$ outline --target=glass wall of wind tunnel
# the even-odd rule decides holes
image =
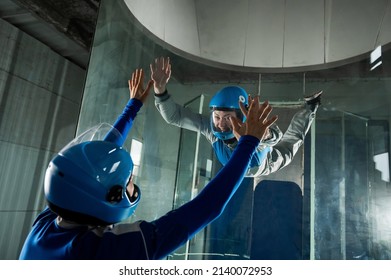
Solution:
[[[121,112],[129,97],[127,82],[133,70],[141,66],[149,74],[149,65],[157,56],[171,56],[173,74],[168,86],[169,92],[177,103],[204,114],[208,114],[208,104],[211,97],[216,91],[229,84],[239,84],[250,93],[261,93],[261,98],[269,100],[274,106],[274,112],[280,114],[279,124],[284,131],[289,122],[289,118],[303,102],[303,96],[319,88],[324,91],[321,107],[303,146],[297,155],[294,163],[263,179],[297,183],[302,191],[302,207],[300,256],[305,259],[391,259],[391,191],[389,170],[391,79],[390,46],[383,46],[380,59],[383,63],[377,67],[370,63],[369,56],[349,64],[331,69],[280,74],[227,71],[199,64],[172,53],[153,40],[134,22],[126,6],[120,1],[110,1],[102,0],[88,73],[79,124],[79,133],[98,123],[104,122],[113,123]],[[134,158],[139,158],[135,172],[135,182],[142,188],[142,201],[131,221],[139,219],[152,220],[181,205],[196,195],[221,167],[203,136],[193,132],[183,130],[165,123],[155,108],[152,93],[138,115],[125,145]],[[253,205],[252,179],[246,179],[222,216],[171,255],[168,259],[252,259],[253,248],[273,244],[269,239],[273,232],[264,232],[261,238],[255,228],[260,223],[254,210],[259,205]],[[184,75],[182,69],[197,69],[196,78]],[[271,228],[277,233],[284,231],[275,224],[266,224],[265,228]],[[270,250],[274,252],[285,251],[278,244]],[[215,79],[201,77],[198,73],[210,73]]]

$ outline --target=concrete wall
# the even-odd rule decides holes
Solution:
[[[43,177],[48,163],[54,153],[58,151],[74,137],[77,123],[85,75],[85,70],[74,65],[54,52],[48,47],[4,21],[0,19],[0,173],[0,245],[0,259],[14,259],[18,258],[21,247],[35,217],[44,206],[43,185]]]

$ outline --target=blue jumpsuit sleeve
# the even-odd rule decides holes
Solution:
[[[156,245],[154,258],[159,259],[164,257],[182,245],[216,218],[220,216],[227,204],[238,188],[242,181],[248,168],[253,155],[260,141],[255,137],[247,135],[241,137],[237,147],[233,153],[230,160],[194,199],[179,208],[168,213],[164,216],[154,221],[156,228]]]
[[[121,115],[117,119],[113,126],[117,130],[112,130],[105,136],[104,141],[107,141],[115,143],[120,146],[123,145],[130,130],[132,126],[134,120],[138,112],[143,104],[140,100],[132,98],[128,102],[125,107]],[[114,132],[118,131],[121,135]]]

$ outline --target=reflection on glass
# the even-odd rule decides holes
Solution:
[[[376,68],[382,64],[381,55],[382,51],[381,46],[378,46],[371,52],[370,57],[370,62],[371,66],[370,71],[374,70]]]
[[[376,170],[380,171],[381,173],[381,179],[386,182],[390,182],[390,172],[389,161],[390,161],[389,157],[389,153],[381,153],[383,154],[374,155],[373,158],[375,165]]]
[[[132,139],[131,144],[131,148],[130,153],[133,161],[134,167],[133,174],[134,176],[138,176],[139,174],[139,170],[141,162],[142,151],[143,143],[135,139]]]

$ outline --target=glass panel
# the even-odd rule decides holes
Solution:
[[[313,206],[315,213],[314,223],[315,235],[313,241],[314,259],[390,259],[390,224],[385,225],[382,217],[387,217],[391,208],[383,203],[390,200],[389,178],[387,174],[389,167],[388,157],[381,165],[387,171],[382,173],[376,167],[375,156],[380,154],[387,155],[389,151],[389,120],[373,120],[371,115],[364,116],[341,110],[323,110],[318,116],[316,127],[315,158],[315,198]]]
[[[294,69],[290,72],[286,69],[276,72],[272,69],[258,69],[233,67],[205,62],[162,44],[139,24],[121,1],[102,0],[99,19],[88,74],[79,124],[81,132],[98,121],[113,123],[128,99],[127,78],[136,67],[147,69],[155,57],[170,56],[172,64],[172,77],[168,85],[168,92],[179,105],[185,105],[194,110],[199,110],[202,102],[203,112],[207,113],[207,104],[213,94],[226,85],[240,85],[253,94],[261,93],[261,99],[287,107],[295,107],[303,102],[303,96],[318,89],[323,89],[322,104],[303,147],[304,163],[302,170],[292,173],[288,166],[272,175],[280,181],[296,181],[297,177],[303,176],[303,259],[391,259],[391,191],[389,175],[391,79],[391,53],[389,45],[382,47],[380,59],[383,63],[375,68],[370,62],[370,54],[348,61],[341,62],[341,66],[329,65],[327,69]],[[143,199],[134,219],[151,220],[188,201],[212,178],[221,167],[214,158],[210,146],[201,134],[198,139],[196,133],[182,130],[163,121],[153,104],[153,100],[148,100],[137,118],[130,137],[140,140],[143,144],[138,182],[143,190]],[[214,258],[208,252],[219,253],[218,258],[247,258],[251,248],[251,225],[244,221],[243,225],[224,217],[215,221],[204,231],[198,234],[186,247],[180,248],[172,258]],[[233,205],[250,216],[252,212],[252,194],[241,189],[244,203]],[[218,236],[222,239],[204,243]],[[212,159],[212,170],[206,167]],[[223,216],[232,213],[229,208]],[[241,243],[238,247],[226,245]],[[206,99],[201,102],[201,95]]]
[[[315,205],[323,205],[323,207],[316,207],[315,226],[316,233],[315,240],[315,255],[317,259],[348,259],[359,258],[368,247],[363,236],[368,236],[368,222],[365,214],[368,208],[368,174],[367,159],[368,155],[367,138],[367,119],[343,112],[322,114],[323,118],[317,122],[317,131],[328,131],[327,134],[316,135],[316,145],[322,145],[322,149],[316,149],[316,160],[315,183],[316,187],[315,200]]]
[[[195,196],[203,187],[205,182],[208,182],[210,178],[205,178],[205,169],[204,167],[201,177],[201,158],[198,157],[199,151],[201,145],[200,141],[205,142],[205,139],[200,137],[198,133],[184,129],[181,129],[180,134],[180,138],[179,155],[177,165],[177,173],[176,188],[174,200],[174,209],[184,204]],[[200,96],[184,104],[184,107],[188,108],[193,111],[202,113],[203,96]],[[212,150],[210,145],[203,145],[211,155]],[[205,151],[201,154],[205,155],[209,154]]]
[[[180,134],[180,140],[178,156],[174,203],[173,207],[177,208],[184,204],[196,196],[199,192],[211,179],[211,173],[207,171],[207,166],[212,161],[213,163],[213,155],[211,146],[201,134],[191,131],[185,129],[181,129]],[[191,240],[170,255],[168,259],[202,259],[204,252],[204,231],[201,231]],[[204,97],[202,95],[185,103],[183,106],[195,112],[203,113]]]

